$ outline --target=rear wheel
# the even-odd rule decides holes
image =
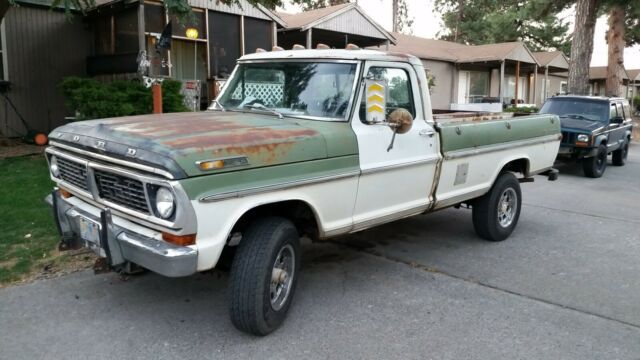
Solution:
[[[593,178],[597,178],[601,177],[604,173],[606,169],[607,163],[607,148],[605,144],[600,144],[597,151],[596,155],[590,158],[583,159],[583,169],[585,176]]]
[[[613,152],[612,157],[612,161],[613,165],[618,166],[623,166],[625,165],[628,154],[629,146],[629,142],[627,138],[623,144],[622,144],[621,148]]]
[[[498,178],[488,193],[474,201],[472,215],[473,219],[474,229],[479,236],[490,241],[501,241],[506,239],[512,233],[516,226],[519,218],[521,206],[521,192],[519,183],[516,177],[511,173],[503,173]]]
[[[230,313],[232,323],[240,330],[251,334],[263,336],[268,334],[275,330],[282,324],[290,307],[295,290],[300,264],[299,236],[295,227],[289,220],[278,217],[267,217],[258,220],[250,226],[245,233],[241,242],[238,246],[231,269],[230,279],[231,285]]]

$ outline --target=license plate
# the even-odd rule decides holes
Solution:
[[[95,245],[100,248],[100,225],[93,221],[79,216],[80,237],[84,240],[90,243],[90,245]]]

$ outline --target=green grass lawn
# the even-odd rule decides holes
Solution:
[[[57,245],[59,240],[59,236],[53,220],[51,209],[43,200],[47,194],[51,192],[53,183],[49,178],[46,160],[43,155],[0,159],[0,228],[2,232],[0,239],[0,285],[19,280],[27,277],[58,256]]]

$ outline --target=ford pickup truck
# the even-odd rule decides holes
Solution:
[[[367,50],[296,50],[264,52],[243,56],[208,112],[163,114],[74,122],[55,129],[50,135],[50,145],[46,150],[51,179],[57,184],[49,198],[65,247],[89,246],[109,267],[126,272],[136,265],[169,277],[186,276],[213,268],[230,258],[230,315],[233,324],[242,331],[265,336],[282,324],[293,298],[300,271],[300,238],[306,237],[316,241],[356,232],[398,219],[463,204],[472,208],[472,222],[479,237],[492,241],[506,240],[518,223],[522,202],[520,183],[530,181],[535,174],[546,174],[552,181],[558,172],[552,168],[561,140],[559,118],[554,115],[529,115],[462,113],[441,111],[433,115],[424,67],[417,57]]]

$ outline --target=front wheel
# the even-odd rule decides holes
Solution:
[[[520,213],[522,200],[520,186],[518,179],[511,173],[502,173],[496,181],[489,192],[475,201],[472,208],[472,215],[474,228],[477,234],[484,239],[491,241],[501,241],[506,239],[513,231],[517,224]]]
[[[592,178],[600,178],[604,173],[606,169],[607,163],[607,146],[604,144],[600,144],[597,151],[596,155],[592,157],[583,159],[583,169],[585,176]]]
[[[300,244],[298,232],[293,224],[289,220],[278,217],[265,217],[254,222],[246,231],[241,242],[238,246],[231,268],[230,281],[230,314],[232,323],[240,330],[251,334],[263,336],[268,334],[275,330],[282,324],[290,307],[295,290],[300,266]]]

